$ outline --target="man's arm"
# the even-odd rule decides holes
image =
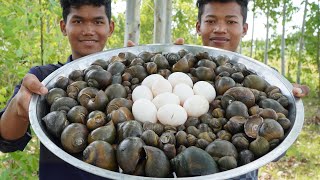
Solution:
[[[33,93],[40,94],[38,95],[43,95],[47,93],[48,89],[43,85],[41,83],[35,75],[31,74],[27,74],[24,78],[22,82],[21,86],[19,90],[9,103],[5,111],[1,117],[0,122],[0,137],[5,140],[10,140],[8,141],[16,140],[24,136],[29,126],[29,104]]]

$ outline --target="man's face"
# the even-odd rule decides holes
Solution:
[[[241,13],[241,7],[235,2],[222,3],[218,2],[212,2],[204,5],[204,11],[201,17],[201,22],[197,22],[196,26],[197,32],[202,38],[202,42],[204,46],[214,47],[231,51],[236,51],[238,46],[241,39],[246,33],[248,28],[248,24],[243,24],[243,17]]]
[[[68,37],[69,42],[71,46],[72,52],[72,58],[75,59],[94,53],[102,51],[106,44],[107,40],[112,34],[114,29],[114,25],[113,21],[109,22],[107,16],[105,12],[105,6],[96,7],[89,5],[85,5],[78,8],[71,7],[70,13],[67,17],[66,23],[62,20],[60,23],[60,27],[63,34]]]

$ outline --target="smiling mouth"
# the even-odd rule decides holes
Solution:
[[[85,44],[86,45],[92,45],[98,42],[97,40],[80,40],[80,42]]]
[[[97,40],[78,40],[81,42],[97,42]]]
[[[230,39],[223,37],[214,37],[209,39],[211,40],[209,41],[213,41],[215,43],[225,43],[230,41]]]

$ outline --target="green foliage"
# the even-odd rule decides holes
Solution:
[[[307,16],[305,29],[304,42],[305,47],[303,53],[302,67],[301,80],[301,84],[306,84],[312,89],[311,94],[315,95],[320,92],[319,81],[319,73],[317,67],[317,53],[320,49],[318,39],[316,38],[319,31],[320,24],[319,13],[319,7],[317,2],[311,2],[308,6]],[[285,49],[286,69],[287,71],[285,76],[289,81],[294,82],[296,78],[298,61],[299,42],[301,35],[301,31],[300,27],[294,27],[296,26],[288,27],[287,25],[286,29],[293,30],[293,33],[286,34],[285,45],[286,43]],[[273,34],[269,39],[269,44],[268,57],[269,61],[268,65],[272,66],[280,71],[281,67],[281,34]],[[264,58],[264,47],[265,41],[260,40],[256,40],[254,48],[253,58],[258,60],[262,62]],[[294,7],[291,1],[287,1],[287,11],[286,16],[287,20],[291,19],[293,13],[297,13],[297,7]],[[260,11],[265,12],[268,5],[266,0],[256,0],[256,11],[259,12]],[[282,19],[281,14],[282,14],[281,9],[277,9],[271,8],[270,10],[277,12],[279,12],[275,14],[271,13],[272,20],[271,24],[276,24],[275,19]],[[245,42],[245,40],[242,44],[243,54],[249,56],[250,54],[251,41]],[[277,0],[273,0],[271,1],[277,4]],[[276,26],[273,26],[274,31]],[[273,7],[273,3],[270,5]],[[282,0],[280,3],[283,4]]]
[[[19,179],[24,176],[24,179],[38,179],[38,171],[39,149],[39,140],[35,137],[34,137],[25,149],[24,151],[18,151],[13,153],[7,154],[2,154],[0,151],[0,159],[2,163],[1,162],[0,169],[0,179]]]
[[[196,25],[198,14],[198,12],[195,4],[193,0],[187,0],[183,1],[173,0],[173,15],[172,19],[173,23],[173,32],[172,36],[173,40],[172,41],[177,38],[181,37],[185,39],[186,44],[196,44],[201,45],[200,37],[199,39],[197,36],[196,29]],[[192,6],[189,4],[193,4]]]
[[[124,14],[120,14],[120,12],[117,16],[113,15],[112,19],[114,20],[115,28],[114,32],[111,38],[108,39],[108,42],[107,47],[111,49],[114,48],[118,48],[123,46],[125,30],[124,31],[125,23],[125,19]]]
[[[154,18],[154,0],[143,0],[141,6],[140,13],[141,11],[140,22],[141,20],[140,40],[139,44],[143,45],[144,44],[152,44],[153,42],[153,36]]]
[[[5,87],[1,87],[0,92],[0,109],[4,108],[5,106],[5,104],[7,100],[6,96],[7,94],[7,88]]]

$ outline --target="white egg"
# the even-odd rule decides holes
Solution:
[[[133,90],[132,94],[132,98],[133,102],[134,102],[139,99],[147,99],[151,101],[153,99],[153,95],[151,91],[147,86],[141,85],[139,86],[138,86]]]
[[[132,110],[133,115],[136,121],[137,120],[142,122],[146,122],[148,121],[154,123],[158,122],[157,121],[157,109],[155,105],[149,100],[145,99],[139,99],[133,103]]]
[[[152,101],[152,102],[157,108],[158,109],[163,106],[167,104],[175,104],[179,105],[180,104],[180,100],[178,96],[172,93],[166,92],[161,94],[160,94],[155,97]]]
[[[146,86],[151,90],[153,83],[157,81],[159,79],[164,79],[164,77],[159,74],[153,74],[148,76],[142,81],[141,85],[145,85]]]
[[[180,100],[180,104],[183,105],[186,99],[194,95],[194,92],[192,88],[188,85],[183,83],[180,83],[176,85],[173,90],[173,93],[178,96]]]
[[[163,106],[158,110],[157,115],[157,117],[160,122],[165,125],[177,126],[181,125],[185,123],[187,119],[187,113],[183,107],[179,105],[173,104],[168,104]]]
[[[193,85],[193,82],[191,78],[186,74],[181,72],[175,72],[171,74],[170,74],[168,78],[168,81],[171,83],[172,87],[175,87],[177,84],[182,83],[189,85],[192,89]]]
[[[168,92],[172,93],[172,87],[169,81],[163,78],[164,79],[159,79],[154,82],[151,89],[154,96],[155,97],[160,94],[163,93]]]
[[[193,89],[195,95],[201,95],[205,97],[208,101],[209,103],[213,101],[215,99],[216,95],[216,91],[214,87],[209,83],[205,81],[198,81],[198,82],[194,84]]]
[[[190,116],[195,117],[199,117],[204,114],[208,112],[209,108],[209,104],[206,98],[200,95],[194,95],[190,97],[185,101],[185,102],[183,106],[186,111],[189,117]]]

